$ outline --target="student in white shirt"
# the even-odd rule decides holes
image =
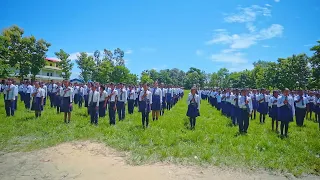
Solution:
[[[117,107],[117,98],[118,92],[115,88],[115,85],[112,83],[110,83],[110,91],[108,93],[109,109],[109,121],[110,125],[115,125],[116,121],[115,120],[115,115]]]
[[[200,108],[200,97],[197,93],[196,95],[196,87],[192,87],[191,90],[191,92],[188,97],[187,101],[188,107],[187,114],[186,114],[190,119],[190,127],[191,129],[195,129],[196,121],[196,117],[200,116],[199,110]]]
[[[100,94],[99,101],[99,117],[105,117],[106,113],[107,103],[107,97],[108,95],[106,91],[105,92],[105,88],[102,84],[100,87],[100,92],[99,96]]]
[[[32,100],[32,105],[31,110],[35,111],[35,116],[36,118],[41,117],[41,111],[43,111],[44,100],[45,92],[40,86],[38,81],[34,83],[35,87],[36,88],[34,88],[31,96],[33,97]]]
[[[154,83],[154,88],[152,90],[152,102],[151,106],[152,114],[153,121],[156,120],[158,120],[159,117],[162,104],[162,92],[160,88],[158,88],[158,83],[156,80]]]
[[[90,110],[90,114],[91,124],[99,125],[98,124],[98,116],[99,102],[100,94],[95,85],[94,84],[91,88],[91,90],[88,97],[89,97],[88,101]]]
[[[28,111],[29,110],[31,106],[30,107],[31,99],[31,94],[33,90],[33,88],[30,83],[30,81],[27,81],[27,85],[25,91],[26,92],[25,95],[24,99],[25,101],[25,107]]]
[[[279,92],[275,90],[273,92],[273,97],[272,95],[269,102],[271,106],[271,108],[269,114],[269,116],[272,120],[272,131],[276,130],[277,133],[278,131],[278,108],[277,103],[279,95]],[[274,127],[275,125],[275,129]]]
[[[308,102],[307,98],[303,96],[303,91],[301,90],[298,91],[298,96],[295,96],[294,99],[296,107],[295,110],[296,122],[297,126],[303,126],[306,113],[306,106]]]
[[[15,84],[17,83],[13,80],[12,82],[15,87],[14,92],[15,99],[14,102],[14,108],[16,112],[17,109],[17,103],[19,91],[19,86]]]
[[[295,112],[294,101],[292,97],[290,96],[289,95],[289,89],[287,88],[283,91],[283,95],[278,98],[277,105],[279,109],[278,113],[279,111],[278,117],[281,122],[280,128],[281,134],[281,138],[286,137],[288,137],[288,133],[289,123],[293,121],[293,117]]]
[[[127,93],[124,87],[123,88],[123,83],[120,83],[119,85],[117,101],[117,109],[119,121],[124,120],[125,118],[125,106],[127,102]]]
[[[164,112],[166,108],[166,100],[167,90],[164,85],[164,83],[161,83],[162,98],[162,105],[160,113],[161,116],[165,115],[164,114]]]
[[[82,108],[84,97],[84,89],[83,84],[80,84],[78,95],[79,100],[78,98],[78,104],[79,108]]]
[[[60,82],[58,82],[56,87],[55,94],[53,96],[55,97],[54,102],[54,106],[56,107],[57,113],[58,114],[60,113],[61,107],[62,98],[61,95],[63,94],[63,90],[62,86]]]
[[[142,116],[142,122],[143,128],[147,128],[149,124],[149,114],[151,109],[152,99],[152,93],[148,90],[148,86],[145,82],[145,84],[143,84],[143,88],[140,92],[139,99],[139,111],[141,112]]]
[[[14,86],[16,85],[13,85],[11,80],[8,80],[7,83],[7,85],[4,90],[5,96],[5,105],[6,115],[9,116],[14,116],[15,109],[14,106],[15,96],[14,92],[16,87]]]
[[[128,112],[129,114],[133,114],[134,110],[134,103],[136,96],[136,94],[133,88],[134,87],[130,85],[129,87],[128,94]]]
[[[73,95],[73,91],[72,87],[68,86],[70,85],[70,82],[68,81],[64,81],[64,88],[61,94],[60,95],[62,99],[62,100],[61,112],[64,112],[64,122],[66,123],[70,123],[72,109]],[[68,116],[68,121],[67,119]]]
[[[248,96],[247,90],[243,89],[241,92],[241,95],[238,100],[239,100],[239,105],[241,117],[238,121],[239,125],[239,133],[245,133],[246,135],[249,125],[249,117],[251,116],[252,110],[253,110],[251,97]]]
[[[46,103],[46,102],[48,94],[47,85],[46,87],[45,83],[42,82],[41,85],[42,90],[43,88],[44,94],[44,102],[43,104],[45,107]]]

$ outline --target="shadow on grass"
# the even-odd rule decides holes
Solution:
[[[25,117],[17,118],[16,121],[20,122],[27,121],[35,119],[35,116],[23,116]]]

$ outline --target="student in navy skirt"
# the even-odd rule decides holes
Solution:
[[[56,89],[57,87],[56,94],[54,96],[55,99],[54,100],[55,104],[54,102],[54,106],[56,106],[57,113],[58,115],[61,111],[61,107],[62,103],[61,98],[61,94],[63,94],[63,89],[61,85],[62,84],[58,82],[57,85]]]
[[[289,95],[289,89],[286,88],[283,92],[283,95],[279,97],[277,102],[278,112],[278,117],[279,121],[281,121],[280,129],[281,133],[281,138],[286,137],[288,137],[288,133],[289,123],[293,121],[294,113],[295,112],[294,101],[292,97],[290,96]]]
[[[152,92],[152,102],[151,106],[152,114],[153,121],[156,120],[158,120],[159,117],[162,104],[162,92],[160,88],[158,88],[158,83],[159,82],[155,81],[154,86]],[[176,100],[177,102],[177,98],[176,96]]]
[[[279,95],[278,91],[274,90],[276,91],[273,91],[273,95],[270,99],[271,108],[269,112],[269,116],[272,120],[272,131],[276,130],[277,133],[278,131],[278,108],[277,103]],[[274,127],[275,124],[275,129]]]
[[[316,96],[317,98],[317,102],[315,106],[315,113],[317,114],[316,118],[317,116],[317,120],[319,124],[319,131],[320,129],[320,96],[319,92]]]
[[[186,114],[190,119],[190,125],[191,129],[195,129],[196,121],[196,117],[200,116],[199,110],[200,108],[200,96],[196,94],[196,87],[192,87],[191,89],[191,93],[189,95],[187,100],[188,106],[187,114]]]
[[[44,97],[45,94],[43,89],[40,87],[39,82],[35,82],[35,89],[34,87],[31,97],[32,95],[32,103],[31,110],[35,111],[35,116],[36,118],[41,117],[41,111],[43,111]]]
[[[73,94],[73,92],[72,87],[69,87],[69,81],[64,81],[64,87],[65,87],[62,92],[61,97],[62,103],[61,108],[61,112],[64,112],[64,122],[66,123],[70,123],[72,109],[72,105],[73,99],[72,100]]]
[[[166,108],[166,100],[167,90],[164,86],[164,83],[161,83],[162,98],[162,105],[160,113],[161,116],[165,115],[164,114],[164,112]]]
[[[148,86],[145,82],[145,84],[143,84],[143,88],[140,92],[139,97],[139,111],[141,112],[142,116],[142,124],[143,128],[147,128],[149,125],[149,115],[151,108],[151,104],[153,103],[152,98],[152,93],[148,90]]]
[[[105,117],[106,115],[107,103],[107,99],[108,95],[106,91],[105,92],[105,88],[102,84],[100,87],[99,107],[99,117]]]
[[[265,89],[261,89],[261,94],[259,96],[258,100],[259,104],[258,109],[257,109],[260,114],[260,123],[265,123],[266,116],[268,113],[268,98],[266,94],[265,93]]]

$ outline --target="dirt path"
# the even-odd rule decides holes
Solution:
[[[101,144],[88,142],[84,142],[65,143],[54,147],[28,153],[12,153],[0,155],[0,180],[44,180],[48,179],[67,180],[71,179],[84,180],[160,180],[191,180],[234,179],[243,179],[247,180],[252,179],[288,179],[282,175],[280,176],[272,175],[266,172],[243,172],[235,170],[224,170],[216,167],[206,168],[189,167],[163,164],[159,164],[139,166],[133,166],[125,164],[124,156],[108,148]],[[302,179],[317,179],[318,177],[308,177]],[[289,176],[290,179],[294,177]]]

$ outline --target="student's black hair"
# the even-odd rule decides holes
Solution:
[[[100,85],[100,89],[105,90],[105,87],[102,85]]]

